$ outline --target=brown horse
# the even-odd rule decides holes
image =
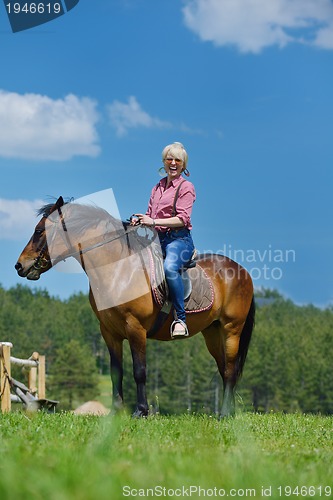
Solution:
[[[122,362],[123,354],[123,341],[127,338],[132,353],[134,378],[137,386],[137,404],[134,416],[145,416],[149,413],[146,392],[146,346],[147,334],[156,322],[160,308],[154,301],[147,272],[136,273],[142,259],[130,243],[130,236],[137,230],[115,219],[101,208],[67,203],[60,197],[54,204],[44,205],[37,214],[42,216],[30,240],[20,255],[15,267],[19,275],[30,280],[38,280],[41,274],[47,271],[59,261],[71,256],[78,261],[88,276],[90,284],[90,303],[100,323],[100,329],[110,354],[113,395],[113,408],[117,409],[123,406],[123,390],[122,386],[123,372]],[[223,381],[224,395],[221,413],[223,417],[233,415],[235,410],[234,389],[243,369],[253,329],[255,311],[252,280],[247,271],[237,263],[222,255],[211,254],[198,257],[197,263],[210,279],[214,290],[214,302],[209,310],[187,315],[187,321],[190,337],[202,331],[208,350],[215,360]],[[172,318],[171,313],[168,319],[154,335],[154,339],[162,341],[171,340],[169,331]]]

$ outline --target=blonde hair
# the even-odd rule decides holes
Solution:
[[[187,166],[188,159],[188,155],[183,145],[179,142],[175,142],[173,143],[168,145],[163,149],[162,154],[162,159],[163,163],[164,161],[168,155],[170,155],[183,161],[183,171],[186,170]]]

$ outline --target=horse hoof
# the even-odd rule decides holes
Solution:
[[[138,409],[138,407],[132,415],[133,418],[146,418],[148,415],[148,410]]]

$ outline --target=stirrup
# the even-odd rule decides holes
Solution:
[[[189,335],[188,329],[186,323],[185,323],[181,320],[176,319],[172,324],[171,323],[170,332],[171,338],[174,339],[188,337]],[[181,325],[184,329],[183,331],[175,332],[175,325],[177,324],[181,324]]]
[[[196,267],[196,260],[198,256],[198,253],[196,249],[195,248],[190,259],[188,263],[182,266],[182,271],[186,271],[188,269]]]

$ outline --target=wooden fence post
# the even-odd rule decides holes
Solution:
[[[45,377],[45,355],[39,355],[38,377],[38,398],[40,399],[44,399],[46,398]]]
[[[29,368],[28,373],[28,387],[30,391],[33,395],[37,395],[37,375],[38,371],[37,364],[36,365]],[[30,356],[29,360],[37,361],[38,363],[39,357],[39,353],[35,352]]]
[[[4,342],[0,344],[0,384],[1,406],[1,412],[9,412],[11,409],[10,384],[11,369],[10,362],[10,355],[12,344],[8,342]]]
[[[2,412],[9,412],[11,409],[11,401],[27,403],[23,397],[17,392],[23,388],[29,393],[30,397],[35,398],[36,402],[40,400],[40,407],[57,404],[57,402],[46,400],[46,391],[45,382],[46,378],[45,369],[45,355],[40,355],[36,351],[31,355],[29,359],[22,359],[11,356],[11,352],[12,344],[8,342],[0,342],[0,397],[1,403],[0,408]],[[22,367],[22,371],[28,378],[28,387],[11,378],[11,363]],[[15,389],[16,394],[11,394],[11,387]]]

